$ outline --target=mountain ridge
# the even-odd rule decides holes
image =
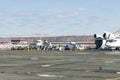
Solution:
[[[40,39],[43,40],[47,40],[51,42],[69,42],[70,41],[79,42],[83,41],[82,42],[94,41],[94,37],[90,35],[70,35],[66,36],[54,36],[50,37],[52,36],[48,37],[14,37],[4,38],[0,38],[0,42],[10,42],[12,40],[25,40],[29,42],[33,42]]]

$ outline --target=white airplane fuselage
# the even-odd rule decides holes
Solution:
[[[120,39],[109,39],[111,40],[107,40],[105,45],[108,47],[113,48],[120,48]]]

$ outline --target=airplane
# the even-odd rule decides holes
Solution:
[[[112,49],[119,50],[120,50],[120,34],[119,36],[118,32],[110,33],[112,32],[106,32],[102,35],[104,36],[102,36],[98,34],[94,34],[95,43],[96,45],[96,49],[107,49],[114,50]],[[120,31],[119,30],[119,32],[120,32]],[[116,35],[116,33],[117,33],[117,34]]]

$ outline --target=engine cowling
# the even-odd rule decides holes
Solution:
[[[95,39],[96,49],[100,49],[101,47],[103,50],[106,46],[105,47],[106,40],[100,37],[99,37]]]
[[[96,49],[105,48],[105,45],[106,41],[103,37],[103,36],[96,34],[94,34],[95,41],[96,47]]]

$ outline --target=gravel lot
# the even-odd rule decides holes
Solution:
[[[113,80],[120,80],[120,79],[118,79],[120,75],[120,52],[118,51],[111,51],[113,52],[107,51],[97,51],[91,50],[89,51],[48,51],[29,51],[31,52],[23,51],[0,51],[0,80],[111,80],[111,78],[117,78]]]

